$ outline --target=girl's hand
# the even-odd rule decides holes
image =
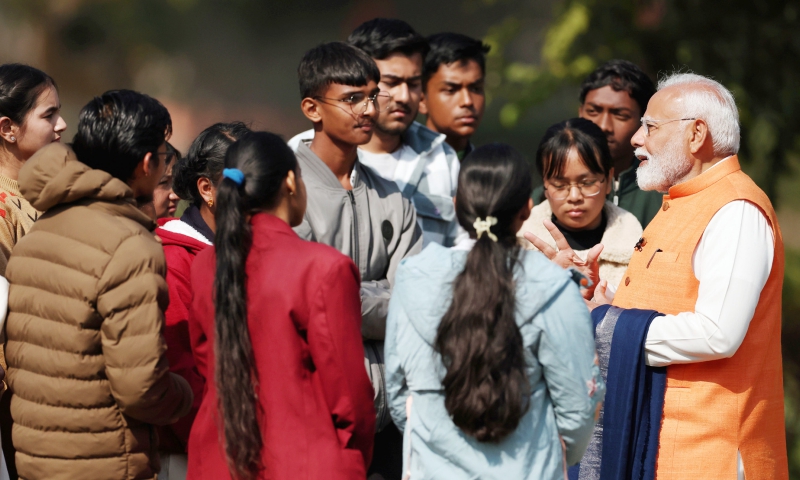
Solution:
[[[612,299],[607,294],[608,284],[606,280],[602,280],[597,286],[594,295],[593,301],[599,305],[612,304]]]
[[[607,295],[607,280],[602,280],[597,286],[594,293],[594,297],[592,300],[584,299],[585,302],[590,312],[599,306],[613,303]]]
[[[580,258],[569,245],[566,239],[554,224],[548,220],[544,220],[543,224],[549,232],[556,244],[557,250],[553,248],[547,243],[532,233],[526,231],[523,235],[529,241],[550,260],[565,269],[571,267],[575,268],[582,273],[592,281],[592,286],[581,290],[583,297],[587,300],[591,300],[595,294],[595,287],[599,282],[599,271],[598,258],[604,247],[600,244],[596,245],[589,250],[585,261]]]

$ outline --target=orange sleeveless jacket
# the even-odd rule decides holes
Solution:
[[[775,213],[768,198],[740,168],[738,158],[734,156],[695,178],[671,188],[663,201],[662,208],[643,233],[645,242],[641,251],[635,251],[613,302],[618,307],[653,309],[666,314],[694,311],[699,285],[692,268],[693,253],[713,215],[730,201],[745,200],[756,205],[768,219],[774,232],[775,248],[772,268],[743,343],[731,358],[705,362],[669,365],[657,467],[657,480],[713,479],[728,480],[737,478],[737,449],[741,454],[747,480],[789,479],[785,438],[781,349],[781,297],[784,269],[784,252],[782,238]]]

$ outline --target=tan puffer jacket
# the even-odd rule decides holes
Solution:
[[[10,387],[16,464],[21,479],[136,479],[155,478],[158,471],[157,440],[153,424],[166,425],[190,411],[192,392],[184,379],[169,372],[162,333],[168,298],[163,250],[150,231],[156,225],[135,207],[131,189],[120,180],[80,163],[68,147],[55,143],[37,152],[22,169],[19,176],[21,192],[37,210],[46,212],[14,249],[6,271],[10,286],[6,352]]]

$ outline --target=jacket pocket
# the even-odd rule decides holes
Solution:
[[[653,257],[653,263],[673,263],[677,262],[679,256],[678,252],[671,252],[661,251],[655,253]]]

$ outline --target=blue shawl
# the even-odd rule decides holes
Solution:
[[[607,316],[614,320],[610,354],[606,356],[600,355],[601,366],[607,373],[606,383],[607,389],[604,406],[602,426],[602,444],[597,448],[601,453],[599,480],[654,480],[666,380],[666,367],[650,367],[645,364],[644,346],[650,324],[654,318],[663,314],[650,310],[627,309],[623,310],[605,304],[591,312],[595,330]],[[569,471],[570,480],[596,478],[596,472],[580,472],[580,464]]]

